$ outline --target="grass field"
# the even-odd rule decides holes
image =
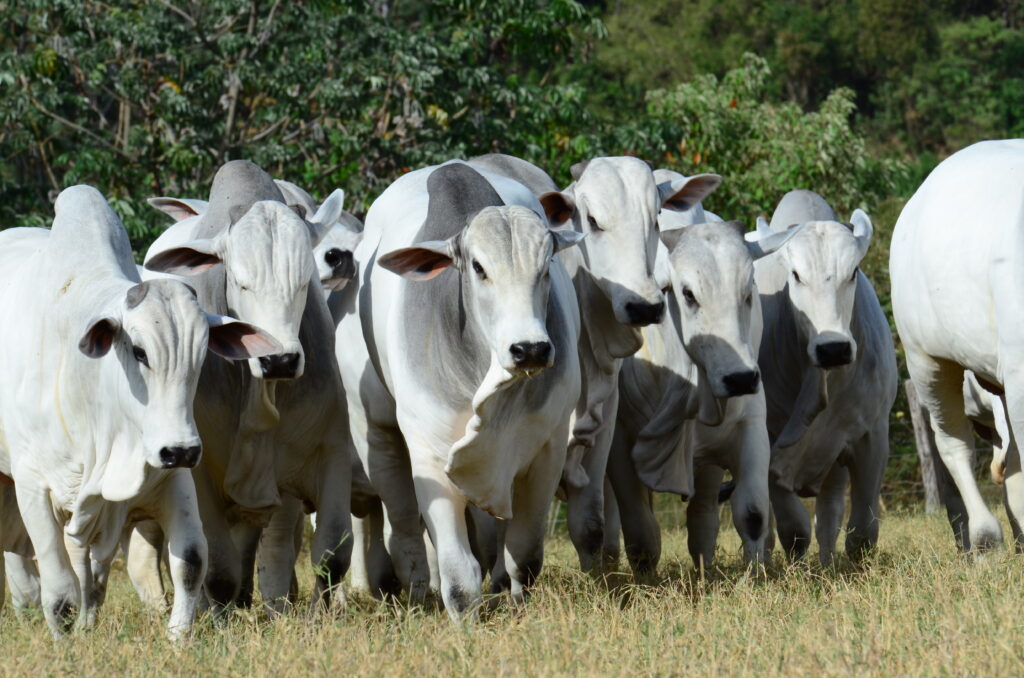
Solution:
[[[218,625],[203,617],[192,640],[177,649],[164,639],[165,620],[143,610],[119,565],[111,577],[110,593],[96,628],[54,644],[40,616],[17,620],[8,606],[0,617],[0,674],[7,675],[488,675],[681,675],[718,676],[755,675],[1024,675],[1024,573],[1019,556],[1005,550],[975,561],[956,555],[944,516],[891,512],[884,517],[879,551],[860,568],[845,562],[835,571],[818,568],[815,557],[794,567],[775,560],[763,580],[745,577],[739,559],[739,543],[731,528],[725,531],[719,552],[722,569],[701,580],[693,575],[685,545],[685,529],[668,530],[659,586],[635,586],[625,574],[597,582],[579,573],[570,542],[561,534],[550,539],[545,570],[525,610],[502,604],[473,625],[454,626],[442,611],[379,603],[352,595],[343,614],[317,618],[296,615],[273,623],[255,611],[236,611],[227,623]],[[307,586],[312,578],[306,563],[300,579]]]

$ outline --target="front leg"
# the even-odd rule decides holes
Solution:
[[[740,536],[743,546],[744,562],[748,565],[763,565],[768,562],[768,540],[771,534],[768,480],[770,455],[770,444],[763,414],[745,419],[737,426],[739,441],[739,457],[730,469],[736,485],[730,501],[731,512],[734,526]]]
[[[45,618],[54,637],[59,638],[70,629],[79,615],[82,600],[78,582],[64,543],[63,526],[56,519],[48,491],[30,486],[24,482],[17,482],[16,491],[19,510],[36,554],[40,572],[41,598]]]
[[[851,559],[858,560],[873,549],[878,540],[881,486],[889,455],[888,414],[880,418],[874,429],[853,444],[854,451],[853,460],[850,465],[851,489],[851,512],[847,527],[846,544],[846,552]]]
[[[613,438],[618,404],[618,393],[616,389],[604,403],[602,427],[595,437],[593,447],[585,454],[582,464],[588,476],[588,483],[580,488],[569,486],[566,492],[568,508],[567,519],[570,537],[579,557],[581,570],[598,574],[604,566],[605,527],[604,522],[605,509],[604,488],[609,453]]]
[[[6,579],[10,586],[11,600],[16,615],[20,616],[22,612],[29,608],[39,608],[41,604],[41,593],[39,573],[35,560],[31,557],[8,552],[4,554],[3,561],[6,567]]]
[[[264,603],[272,617],[284,613],[290,605],[292,580],[298,553],[295,536],[298,524],[300,530],[304,519],[303,507],[301,501],[293,496],[282,494],[280,508],[275,511],[268,525],[262,532],[260,539],[258,568],[260,588]]]
[[[207,568],[208,556],[207,542],[203,530],[203,523],[200,519],[195,487],[190,472],[182,468],[171,472],[171,477],[167,479],[159,500],[156,519],[166,536],[168,548],[168,563],[174,591],[174,597],[168,629],[168,636],[174,641],[184,638],[192,627]]]
[[[695,568],[702,576],[712,567],[716,548],[720,518],[719,514],[718,495],[724,472],[721,467],[708,464],[699,467],[695,470],[694,487],[695,492],[687,506],[687,537],[689,551]]]
[[[770,480],[769,489],[772,509],[776,523],[780,545],[789,560],[794,561],[801,559],[809,548],[811,536],[811,529],[810,518],[807,510],[794,492],[779,487]]]
[[[467,503],[463,495],[452,483],[438,462],[432,450],[427,449],[417,450],[410,445],[410,451],[417,498],[437,554],[441,593],[445,607],[453,621],[458,621],[464,617],[476,618],[481,597],[481,574],[479,565],[470,548],[465,512]]]
[[[831,567],[835,565],[836,545],[845,509],[845,499],[846,489],[849,482],[849,471],[837,460],[826,476],[815,502],[815,535],[818,543],[820,564],[824,567]]]
[[[324,460],[317,478],[317,521],[310,549],[310,557],[316,577],[312,606],[324,609],[330,608],[332,595],[337,595],[339,603],[344,602],[342,582],[350,564],[353,545],[351,521],[351,458],[348,448],[339,447],[333,450],[325,450],[322,456]]]

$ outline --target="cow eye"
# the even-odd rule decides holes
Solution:
[[[603,230],[598,226],[596,219],[592,216],[588,215],[588,221],[590,228],[594,231],[599,231]]]
[[[856,280],[858,271],[860,270],[856,266],[851,276],[850,281],[852,282]]]
[[[136,361],[149,368],[148,356],[143,348],[137,346],[133,346],[132,349],[133,355]]]
[[[792,273],[794,279],[796,283],[800,283],[802,282],[800,277],[796,271],[794,270]]]
[[[686,303],[692,307],[698,306],[698,303],[692,291],[688,288],[683,288],[683,296]]]
[[[487,276],[483,268],[478,261],[474,260],[472,262],[472,266],[474,270],[477,274],[481,280],[486,280]]]
[[[745,303],[749,307],[752,303],[752,294],[748,294],[746,298]]]

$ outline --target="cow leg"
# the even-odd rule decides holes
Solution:
[[[731,512],[734,526],[743,543],[744,562],[748,565],[764,565],[767,561],[767,540],[771,533],[770,522],[770,505],[768,495],[768,478],[770,454],[770,444],[763,418],[753,417],[744,420],[737,427],[740,446],[738,460],[730,470],[735,483],[735,488],[730,499]]]
[[[479,565],[471,550],[465,516],[466,501],[462,494],[451,482],[437,461],[433,450],[425,449],[418,454],[416,450],[411,450],[416,496],[420,504],[432,542],[436,548],[442,600],[450,616],[455,622],[464,617],[476,618],[481,597],[481,578]]]
[[[849,471],[837,460],[829,471],[815,500],[815,535],[819,548],[819,559],[822,567],[831,567],[835,565],[836,545],[845,509],[845,494],[849,479]]]
[[[809,514],[795,493],[778,487],[770,482],[769,488],[772,508],[776,523],[780,545],[787,556],[791,561],[796,561],[803,557],[810,545],[811,527]]]
[[[27,488],[26,484],[16,484],[16,491],[19,510],[36,554],[40,573],[41,597],[44,615],[52,634],[57,638],[69,631],[79,615],[82,598],[77,577],[64,544],[63,527],[57,520],[46,492]]]
[[[6,567],[6,580],[10,587],[11,601],[16,615],[20,615],[27,608],[39,608],[41,604],[41,594],[38,568],[34,559],[30,557],[8,552],[4,554],[3,561]]]
[[[1005,470],[1003,486],[1004,492],[1004,500],[1015,543],[1015,548],[1018,553],[1024,552],[1024,535],[1021,527],[1024,522],[1024,475],[1022,471],[1019,450],[1014,438],[1009,443],[1004,440],[1005,458]]]
[[[428,530],[424,529],[422,533],[422,538],[427,559],[428,568],[430,579],[430,590],[437,595],[440,591],[441,583],[437,552],[432,541]]]
[[[361,441],[353,426],[353,439],[371,484],[379,494],[384,508],[385,519],[390,526],[390,532],[387,536],[387,548],[396,574],[408,592],[410,602],[421,605],[430,589],[430,572],[423,540],[423,527],[408,454],[399,431],[370,424],[367,441]],[[349,398],[350,403],[359,399]]]
[[[607,472],[622,520],[621,526],[627,559],[636,578],[644,580],[654,575],[660,558],[661,550],[660,528],[653,512],[651,492],[638,477],[629,454],[631,445],[625,438],[624,434],[616,430],[614,443],[610,451]]]
[[[162,612],[166,605],[165,591],[162,576],[162,567],[164,534],[156,520],[145,520],[137,523],[131,527],[125,549],[126,555],[126,569],[131,582],[143,604],[154,611]]]
[[[112,558],[106,561],[92,560],[91,566],[93,578],[93,582],[95,601],[97,608],[102,606],[105,601],[112,562]]]
[[[567,515],[568,528],[571,540],[577,552],[582,570],[586,572],[598,573],[603,565],[604,527],[604,497],[605,477],[610,449],[614,433],[618,401],[618,394],[616,389],[603,405],[604,425],[595,437],[594,446],[584,455],[582,463],[589,479],[583,488],[568,487],[566,492],[568,508]]]
[[[168,549],[168,565],[174,594],[167,636],[173,641],[178,641],[188,634],[193,624],[207,571],[208,555],[207,540],[204,534],[204,524],[200,517],[195,487],[190,472],[179,469],[167,480],[155,512],[157,521],[166,537]]]
[[[497,547],[498,543],[498,530],[497,521],[491,516],[474,505],[468,505],[467,510],[467,519],[470,529],[470,545],[480,564],[482,573],[492,571],[498,559]]]
[[[238,550],[240,556],[239,585],[238,594],[234,602],[241,608],[250,608],[253,604],[256,557],[262,532],[261,526],[246,522],[242,522],[231,525],[231,538]]]
[[[611,483],[606,474],[604,490],[604,537],[603,552],[604,562],[603,566],[606,571],[614,571],[618,569],[618,564],[621,551],[620,545],[621,519],[618,509],[618,504]]]
[[[847,526],[846,545],[846,553],[853,560],[859,560],[874,548],[878,540],[881,488],[889,454],[888,431],[888,416],[883,416],[875,428],[853,443],[853,460],[849,466],[851,481],[851,515]]]
[[[98,604],[96,598],[89,546],[81,546],[65,536],[64,542],[71,566],[78,581],[78,589],[80,598],[78,608],[78,614],[75,624],[79,629],[89,629],[94,625]]]
[[[366,550],[365,548],[369,590],[377,599],[388,595],[397,596],[402,590],[402,586],[396,574],[392,560],[386,548],[387,536],[390,528],[386,521],[381,503],[377,501],[364,519]]]
[[[370,595],[372,591],[369,581],[368,560],[368,552],[370,548],[371,528],[368,524],[370,515],[361,518],[352,513],[351,520],[353,539],[353,548],[349,576],[350,586],[352,590]]]
[[[689,551],[695,568],[702,574],[709,570],[713,565],[720,520],[718,495],[724,473],[723,468],[712,465],[702,465],[695,470],[694,483],[694,494],[687,506],[687,538]]]
[[[963,385],[963,368],[952,363],[937,360],[907,351],[907,366],[921,402],[928,410],[938,452],[955,485],[966,508],[968,527],[967,539],[958,528],[956,514],[950,516],[955,535],[964,539],[960,545],[963,549],[983,551],[1002,543],[1002,533],[998,522],[989,510],[981,495],[973,474],[975,454],[972,428],[964,410]],[[947,514],[952,510],[947,503]]]
[[[352,489],[351,466],[351,454],[348,447],[329,448],[332,442],[327,440],[321,457],[324,461],[318,474],[316,495],[317,521],[310,548],[310,556],[314,572],[316,576],[312,601],[313,607],[325,610],[330,608],[332,595],[338,596],[338,604],[344,603],[342,583],[350,564],[353,544],[350,514]]]
[[[551,444],[533,461],[528,471],[515,480],[512,507],[512,517],[505,526],[504,547],[504,559],[510,582],[512,599],[522,603],[529,587],[533,585],[542,568],[543,561],[544,539],[550,502],[557,488],[564,462],[564,454],[558,454]],[[557,436],[555,444],[564,449],[565,436]]]
[[[268,614],[273,617],[285,613],[289,607],[292,582],[298,552],[295,547],[296,524],[303,522],[304,514],[301,501],[293,496],[281,494],[281,505],[274,513],[267,527],[263,529],[260,537],[258,570],[261,595]]]
[[[216,612],[221,613],[230,605],[234,604],[239,594],[241,575],[241,557],[231,535],[231,527],[226,517],[227,508],[219,499],[207,474],[203,472],[201,463],[199,469],[193,473],[196,493],[202,508],[201,515],[202,526],[208,545],[208,562],[205,584],[206,593]]]

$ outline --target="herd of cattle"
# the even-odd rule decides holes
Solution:
[[[341,189],[317,206],[309,194],[245,161],[229,161],[215,176],[208,200],[154,198],[150,202],[175,220],[136,267],[125,229],[97,189],[76,185],[59,194],[52,229],[14,228],[0,232],[0,541],[14,607],[40,606],[53,633],[91,624],[103,600],[111,561],[123,548],[130,577],[143,602],[162,610],[164,566],[173,584],[172,639],[189,631],[198,608],[251,604],[257,566],[262,597],[273,614],[284,612],[296,595],[295,566],[307,514],[316,512],[311,549],[315,606],[329,605],[351,563],[353,586],[373,592],[404,591],[414,603],[438,592],[453,619],[476,613],[487,573],[492,590],[520,599],[541,571],[546,520],[553,496],[567,501],[568,529],[583,569],[599,572],[619,557],[619,534],[635,575],[653,575],[662,549],[651,493],[671,492],[687,500],[688,545],[696,568],[708,568],[714,559],[721,502],[728,500],[747,564],[758,566],[768,559],[776,537],[788,558],[801,558],[811,542],[811,519],[800,498],[815,497],[815,534],[823,564],[833,562],[849,489],[846,553],[857,558],[877,542],[880,487],[888,455],[888,415],[898,389],[896,358],[888,321],[859,263],[871,244],[872,222],[860,209],[845,224],[815,192],[794,189],[753,232],[704,210],[701,202],[721,184],[718,175],[683,176],[628,157],[597,158],[572,167],[573,183],[561,191],[542,169],[509,155],[489,155],[408,172],[371,205],[364,225],[342,209]],[[972,423],[997,435],[997,462],[1015,535],[1024,516],[1024,479],[1013,439],[1024,412],[1024,140],[977,143],[941,163],[911,200],[897,223],[891,249],[892,301],[911,376],[930,415],[945,472],[941,487],[957,541],[963,549],[992,548],[1003,538],[974,481]]]

